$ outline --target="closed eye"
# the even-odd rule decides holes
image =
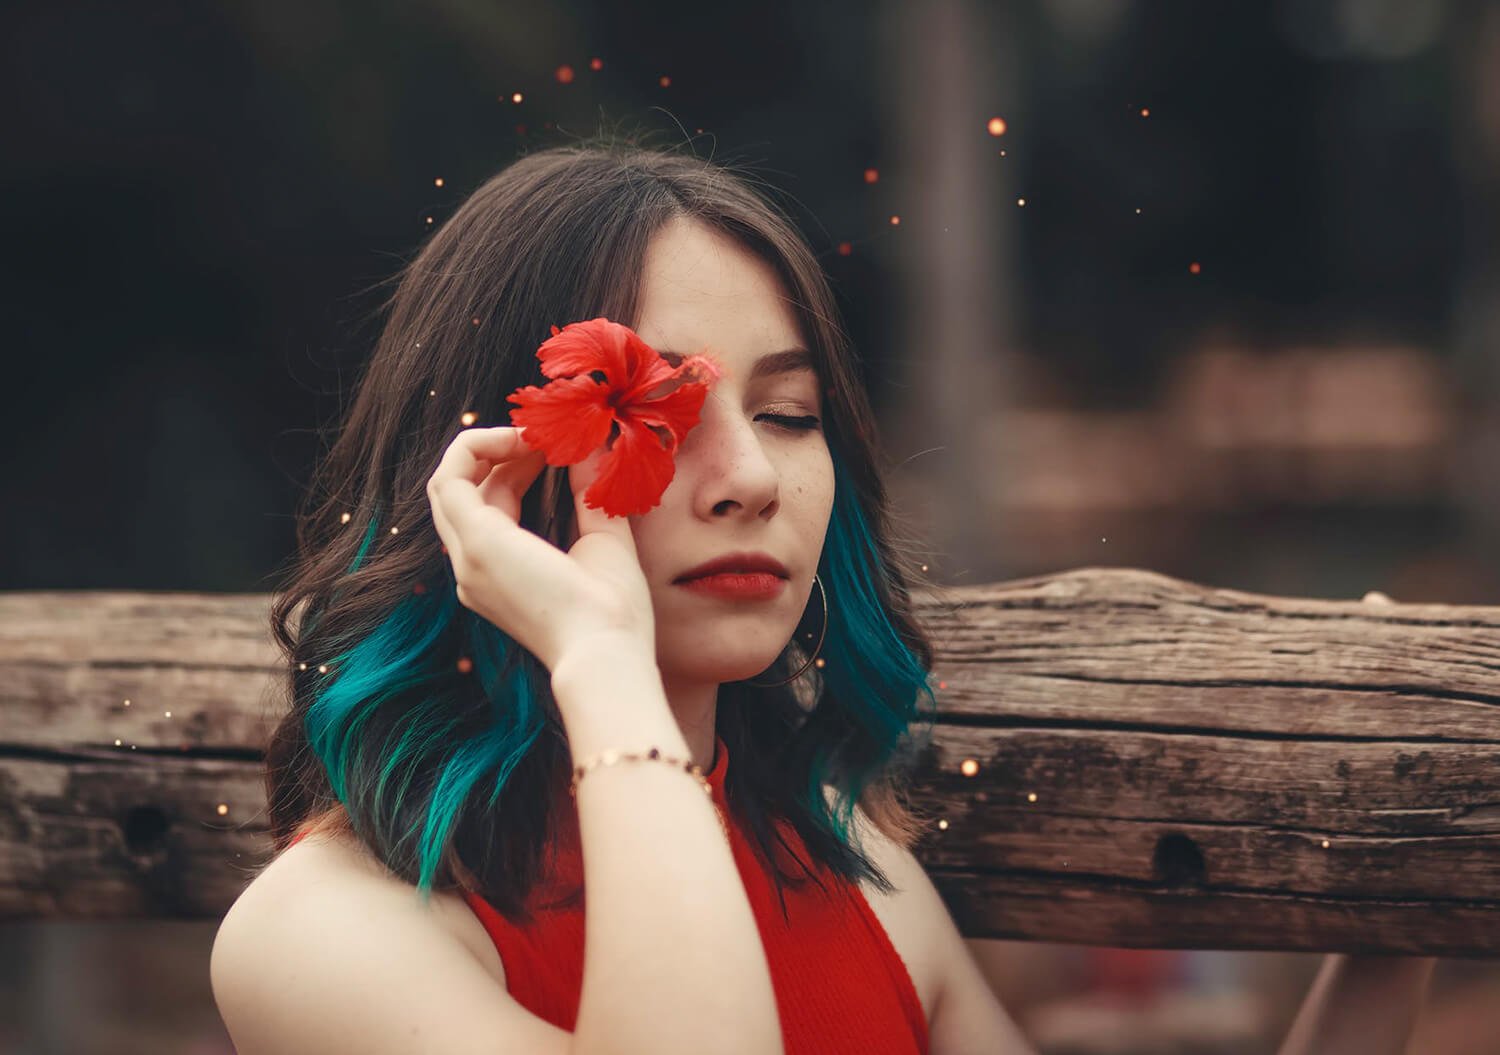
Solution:
[[[768,418],[775,422],[778,427],[794,431],[809,431],[817,428],[820,424],[820,419],[814,416],[803,416],[799,417],[773,414],[763,414],[756,418]]]

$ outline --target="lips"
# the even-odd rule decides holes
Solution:
[[[748,572],[763,572],[772,574],[783,579],[789,578],[789,573],[785,566],[765,552],[739,552],[725,555],[699,565],[680,574],[674,581],[678,583],[705,576],[719,573]]]

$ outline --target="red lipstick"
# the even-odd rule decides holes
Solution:
[[[787,580],[777,575],[766,572],[721,572],[677,581],[678,585],[698,593],[730,599],[766,600],[776,597],[786,586]]]
[[[681,573],[674,581],[679,583],[685,580],[713,574],[729,572],[736,573],[759,572],[768,573],[784,579],[790,578],[788,569],[769,554],[762,551],[745,551],[726,554],[703,563]]]

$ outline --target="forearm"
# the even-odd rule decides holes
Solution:
[[[659,763],[642,761],[593,768],[578,784],[577,799],[586,895],[585,955],[581,998],[574,1033],[574,1051],[582,1055],[624,1052],[780,1055],[783,1041],[764,948],[742,882],[710,799],[689,775]],[[667,704],[655,663],[643,656],[609,655],[560,660],[552,678],[575,765],[603,749],[644,750],[656,745],[665,755],[687,758],[689,749]]]
[[[1327,956],[1278,1054],[1290,1055],[1403,1055],[1417,1019],[1436,960],[1432,958],[1334,955]]]

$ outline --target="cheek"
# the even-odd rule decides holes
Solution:
[[[825,446],[817,458],[794,469],[791,481],[798,505],[812,519],[826,520],[832,509],[835,486],[834,470],[831,457]]]

